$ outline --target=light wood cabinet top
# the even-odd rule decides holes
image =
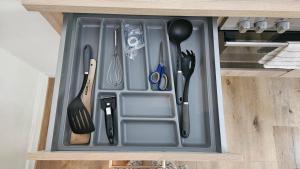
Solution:
[[[296,0],[23,0],[22,2],[26,9],[34,11],[46,12],[44,11],[53,12],[89,13],[118,14],[147,15],[161,15],[184,16],[249,16],[258,17],[256,16],[273,17],[300,18],[300,1]]]

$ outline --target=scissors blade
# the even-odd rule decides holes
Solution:
[[[161,65],[164,65],[163,50],[163,44],[161,40],[160,45],[159,57],[159,61]]]

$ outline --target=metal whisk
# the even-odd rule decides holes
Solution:
[[[123,72],[121,63],[120,58],[120,56],[118,54],[118,40],[117,38],[118,28],[115,28],[114,33],[114,50],[113,57],[109,66],[107,74],[107,78],[106,78],[108,83],[114,87],[121,85],[123,81]]]

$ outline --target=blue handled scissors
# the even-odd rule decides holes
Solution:
[[[149,80],[151,84],[156,84],[157,86],[157,90],[158,90],[162,91],[167,89],[168,82],[168,78],[165,72],[165,68],[163,54],[163,44],[161,41],[160,45],[159,54],[159,63],[155,71],[151,73],[150,72]]]

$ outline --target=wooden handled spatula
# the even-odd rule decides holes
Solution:
[[[86,45],[83,52],[84,58],[84,78],[83,82],[82,87],[77,97],[69,104],[68,109],[68,117],[70,126],[72,131],[71,135],[70,144],[88,144],[90,140],[90,133],[95,130],[91,115],[92,108],[91,103],[92,91],[96,69],[96,60],[92,58],[92,49],[90,45]]]

